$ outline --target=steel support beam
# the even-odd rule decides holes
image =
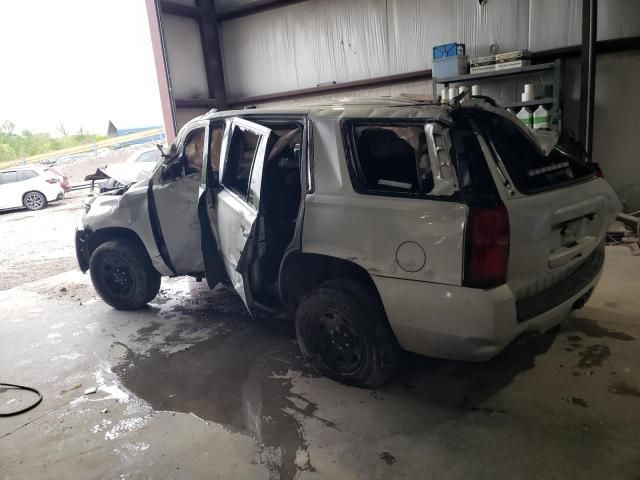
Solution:
[[[218,18],[220,22],[251,15],[278,8],[280,8],[303,2],[308,0],[260,0],[232,10],[223,11],[218,13]]]
[[[588,157],[591,158],[593,147],[593,123],[595,95],[596,69],[596,48],[597,26],[597,0],[583,0],[582,5],[582,34],[581,57],[580,92],[580,139],[583,144]]]
[[[200,27],[207,77],[209,93],[216,101],[218,108],[224,108],[227,104],[227,99],[218,29],[218,17],[215,10],[213,0],[202,0],[200,8],[202,14],[200,21]]]
[[[161,105],[167,141],[170,143],[175,139],[176,133],[176,127],[174,105],[166,56],[166,51],[164,43],[163,30],[161,26],[159,5],[157,4],[157,0],[146,0],[146,5],[155,64]]]
[[[215,100],[208,99],[204,101],[195,102],[190,99],[176,99],[175,104],[176,108],[183,108],[183,105],[204,104],[210,105],[213,101],[218,108],[224,108],[227,103],[221,52],[218,31],[218,17],[214,7],[213,0],[201,0],[198,6],[183,5],[166,0],[158,0],[162,14],[172,15],[190,18],[198,22],[200,32],[207,80],[208,96]]]

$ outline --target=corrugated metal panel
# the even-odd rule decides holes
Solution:
[[[598,2],[598,39],[602,40],[626,37],[636,36],[640,35],[640,1],[636,0],[610,0]]]
[[[286,7],[222,23],[222,43],[224,54],[226,79],[232,97],[251,96],[309,87],[330,82],[343,82],[431,68],[431,50],[434,45],[454,41],[464,42],[470,55],[486,55],[491,44],[496,44],[504,51],[526,48],[535,51],[580,44],[581,38],[581,0],[491,0],[482,5],[476,0],[311,0]],[[599,38],[616,38],[621,36],[640,35],[640,0],[610,0],[599,4]],[[218,0],[218,5],[227,9],[250,3],[243,0]]]
[[[581,0],[532,0],[530,4],[529,23],[529,50],[536,51],[564,47],[581,43]]]
[[[195,20],[171,15],[163,15],[162,19],[168,64],[174,98],[186,99],[195,98],[208,98],[208,88],[199,26]]]
[[[388,5],[390,56],[391,73],[396,73],[431,68],[432,46],[439,44],[456,41],[466,43],[468,55],[488,55],[490,44],[498,44],[502,50],[513,50],[526,47],[528,41],[527,28],[529,12],[529,0],[493,0],[482,6],[476,0],[435,0],[428,2],[420,0],[389,0]]]
[[[640,135],[638,135],[638,113],[640,106],[638,89],[640,85],[640,52],[634,51],[625,53],[599,56],[597,62],[596,94],[594,120],[594,159],[602,165],[605,177],[619,194],[620,198],[625,202],[627,210],[633,211],[640,210]]]
[[[288,9],[280,9],[240,18],[222,23],[221,32],[225,80],[228,96],[235,97],[270,93],[298,88],[295,61],[295,45],[289,34],[288,21]]]
[[[339,83],[357,79],[364,79],[385,75],[389,73],[388,58],[386,0],[352,0],[347,2],[340,0],[317,0],[300,3],[286,9],[288,25],[291,29],[298,83],[301,88],[312,87],[320,83],[335,82]]]
[[[176,111],[176,122],[178,131],[183,126],[189,121],[196,117],[207,113],[208,109],[184,108],[177,108]]]

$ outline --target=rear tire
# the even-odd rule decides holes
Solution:
[[[95,289],[102,299],[111,306],[119,310],[133,310],[142,308],[158,294],[162,278],[152,265],[147,252],[139,245],[132,241],[124,239],[118,239],[105,242],[97,247],[92,253],[89,264],[91,278]]]
[[[24,207],[28,209],[33,211],[40,210],[46,207],[48,202],[45,196],[41,192],[35,191],[31,191],[24,194],[23,199],[23,203]]]
[[[383,384],[396,372],[399,361],[399,347],[389,325],[382,305],[375,291],[371,288],[353,280],[333,280],[324,283],[304,297],[298,307],[296,315],[296,333],[303,356],[322,374],[339,382],[373,389]]]

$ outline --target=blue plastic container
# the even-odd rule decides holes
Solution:
[[[448,57],[454,56],[465,55],[465,44],[461,43],[456,43],[451,43],[435,46],[433,48],[433,59],[443,58]]]

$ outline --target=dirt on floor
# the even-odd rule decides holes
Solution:
[[[70,270],[77,268],[77,262],[75,258],[74,237],[75,226],[82,214],[82,200],[90,190],[79,190],[67,193],[63,200],[51,203],[44,209],[39,211],[15,210],[0,212],[0,237],[2,241],[0,252],[0,290],[4,290]]]

